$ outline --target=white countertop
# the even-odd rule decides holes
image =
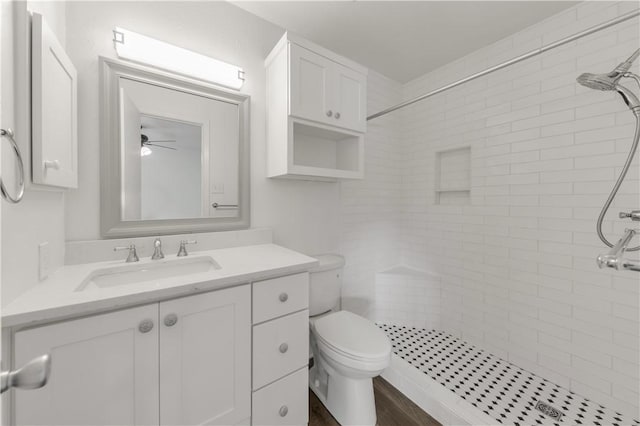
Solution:
[[[190,252],[189,256],[210,256],[220,265],[220,269],[186,275],[105,288],[88,288],[83,291],[76,291],[83,281],[96,269],[125,265],[124,260],[99,262],[65,266],[59,269],[47,279],[22,295],[2,309],[2,327],[22,326],[109,311],[188,295],[201,292],[244,284],[254,281],[277,277],[306,271],[317,264],[317,260],[299,253],[274,244],[263,244],[231,248]],[[158,262],[146,258],[140,260],[139,264]],[[168,256],[165,260],[176,257]]]

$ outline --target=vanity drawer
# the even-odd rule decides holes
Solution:
[[[274,318],[307,308],[309,301],[309,273],[302,273],[300,274],[292,275],[253,283],[253,323],[256,324]]]
[[[258,391],[253,393],[252,404],[252,423],[255,425],[306,425],[308,422],[308,368],[302,368],[294,373]]]
[[[264,323],[253,327],[253,390],[258,389],[308,364],[309,340],[309,328],[308,309],[297,313],[293,314]]]

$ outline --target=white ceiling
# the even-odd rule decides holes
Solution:
[[[247,11],[379,72],[401,83],[406,82],[521,30],[577,3],[566,1],[233,1],[235,5]]]

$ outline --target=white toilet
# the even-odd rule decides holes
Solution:
[[[390,364],[391,344],[386,334],[370,321],[351,312],[339,310],[344,259],[341,255],[318,255],[319,265],[310,271],[310,343],[315,365],[309,371],[309,386],[337,421],[342,425],[376,425],[376,414],[372,378],[380,374]]]

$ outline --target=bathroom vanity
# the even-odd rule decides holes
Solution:
[[[10,338],[12,367],[17,368],[35,357],[48,353],[51,357],[51,375],[45,387],[27,392],[13,391],[9,411],[12,424],[306,424],[308,417],[308,269],[317,263],[314,259],[272,244],[203,251],[190,254],[191,263],[179,263],[182,259],[172,257],[157,261],[145,259],[131,266],[122,260],[65,266],[49,279],[12,303],[3,312],[4,335]],[[153,268],[166,268],[161,277],[153,278]],[[166,274],[176,265],[181,269],[182,275]],[[203,267],[201,259],[214,259],[210,267]],[[151,271],[151,279],[134,277],[145,276],[142,271]]]

